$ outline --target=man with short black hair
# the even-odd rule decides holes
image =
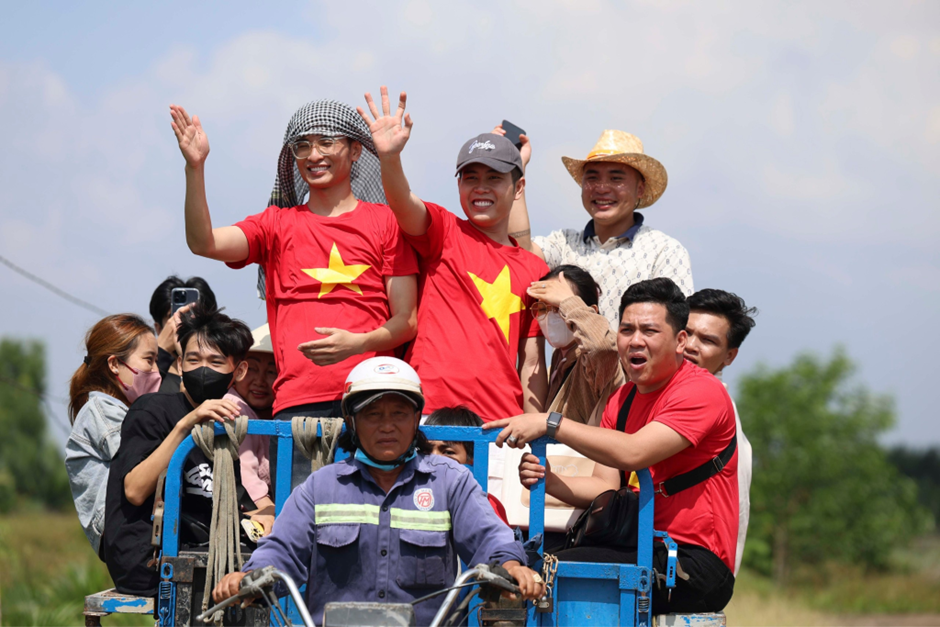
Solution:
[[[159,476],[168,466],[172,455],[197,424],[214,420],[220,422],[239,416],[238,407],[231,401],[223,398],[235,376],[247,369],[245,357],[252,343],[252,334],[244,323],[198,303],[181,317],[177,335],[184,354],[178,359],[185,391],[174,394],[150,394],[141,396],[126,414],[121,431],[121,444],[112,462],[107,487],[103,556],[117,590],[124,594],[155,595],[159,578],[156,569],[147,565],[153,553],[150,543],[154,498]],[[212,494],[212,470],[210,462],[199,449],[194,449],[184,465],[183,492],[181,507],[181,536],[183,540],[202,540],[198,533],[211,523]],[[236,461],[236,482],[240,483],[238,465]]]
[[[731,598],[738,522],[738,493],[734,409],[726,390],[714,376],[684,360],[689,306],[682,292],[669,278],[658,278],[634,284],[624,292],[620,306],[621,320],[617,342],[619,355],[629,381],[610,397],[599,428],[568,420],[558,413],[525,415],[489,424],[483,428],[503,428],[495,443],[519,448],[546,434],[596,462],[591,477],[565,477],[545,469],[531,453],[520,463],[520,481],[529,487],[544,477],[546,493],[576,507],[587,508],[600,493],[621,488],[623,474],[649,467],[654,485],[661,486],[655,498],[654,527],[667,532],[679,546],[678,560],[683,573],[670,596],[660,584],[653,587],[653,610],[656,614],[674,612],[712,612],[722,610]],[[589,546],[559,552],[559,560],[636,563],[637,548]],[[668,492],[661,484],[704,466],[723,469],[694,484]],[[663,543],[654,543],[654,568],[664,574],[667,556]],[[618,415],[624,407],[627,413],[623,433],[618,428]]]
[[[176,275],[171,275],[159,284],[154,291],[150,300],[149,309],[157,336],[158,351],[157,360],[158,369],[163,380],[159,392],[176,393],[180,388],[180,374],[177,368],[177,327],[180,317],[172,315],[172,290],[178,288],[193,288],[199,290],[199,300],[210,310],[218,308],[215,294],[203,277],[195,276],[184,281]]]
[[[685,350],[686,360],[704,368],[720,379],[724,369],[732,363],[736,357],[740,346],[756,323],[752,316],[757,314],[756,308],[748,308],[743,299],[735,294],[718,289],[703,289],[689,297],[690,314],[686,328],[688,339]],[[742,561],[749,519],[750,500],[749,495],[752,473],[752,448],[743,431],[736,405],[734,405],[737,431],[739,499],[739,520],[737,546],[734,571],[737,576]]]

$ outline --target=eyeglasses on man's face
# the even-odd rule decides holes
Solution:
[[[315,147],[320,156],[328,156],[334,154],[342,144],[342,137],[335,137],[323,136],[313,140],[301,139],[290,144],[290,150],[296,159],[305,159],[311,156]]]

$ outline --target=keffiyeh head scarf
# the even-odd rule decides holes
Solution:
[[[359,142],[363,147],[360,157],[352,166],[350,175],[352,192],[356,198],[366,202],[384,204],[386,200],[382,186],[380,166],[369,128],[357,111],[348,105],[337,101],[324,99],[310,102],[298,110],[292,117],[285,132],[282,149],[278,158],[277,175],[268,204],[284,208],[293,207],[303,203],[309,191],[309,187],[300,174],[290,147],[291,143],[306,135],[342,136]],[[265,292],[265,278],[263,269],[259,267],[258,284],[259,295],[263,300]]]

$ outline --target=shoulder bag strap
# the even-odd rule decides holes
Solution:
[[[736,449],[736,433],[727,446],[720,454],[709,461],[692,470],[660,483],[656,491],[665,497],[673,495],[705,481],[715,475],[719,474],[730,461]]]
[[[636,385],[634,385],[621,407],[618,414],[617,425],[617,432],[624,432],[627,420],[631,406],[637,391]],[[626,473],[621,470],[621,487],[625,486],[627,483]]]

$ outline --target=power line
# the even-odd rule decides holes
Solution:
[[[14,271],[26,278],[36,283],[63,298],[98,315],[103,316],[109,315],[107,312],[77,297],[71,295],[57,287],[24,269],[2,256],[0,256],[0,261]]]

